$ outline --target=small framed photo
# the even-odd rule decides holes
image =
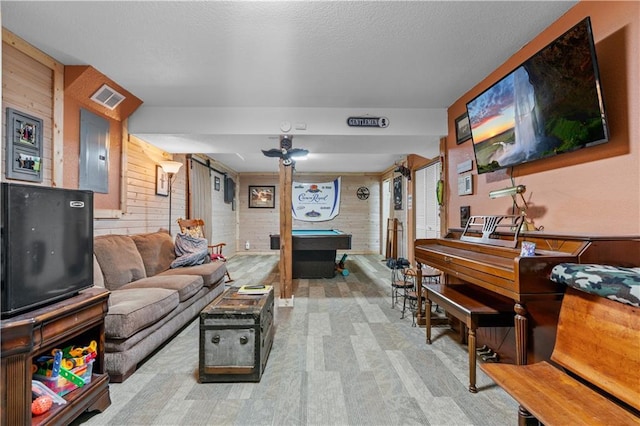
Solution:
[[[275,208],[275,186],[249,186],[249,208]]]
[[[220,191],[220,187],[221,183],[220,178],[218,176],[214,176],[214,187],[215,191]]]
[[[403,204],[403,197],[402,180],[402,176],[396,176],[393,180],[393,192],[394,206],[394,210],[402,210]]]
[[[470,206],[461,206],[460,209],[460,224],[461,228],[465,228],[470,218]]]
[[[168,174],[164,171],[160,165],[156,165],[156,195],[167,196],[169,195]]]
[[[455,119],[456,136],[456,140],[457,144],[460,144],[471,138],[471,132],[469,119],[467,113],[464,114]]]

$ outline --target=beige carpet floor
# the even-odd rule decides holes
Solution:
[[[141,365],[125,383],[110,385],[112,405],[102,413],[86,413],[73,424],[102,425],[511,425],[517,424],[517,404],[479,370],[478,375],[478,394],[468,393],[468,360],[466,347],[458,342],[456,333],[446,327],[435,327],[433,345],[426,345],[424,328],[412,327],[411,313],[401,320],[401,307],[391,308],[390,287],[391,273],[379,256],[350,255],[346,265],[351,274],[330,279],[295,279],[294,307],[276,307],[274,343],[261,381],[257,383],[197,383],[199,331],[197,318]],[[227,261],[235,286],[251,283],[278,284],[278,256],[260,255],[238,255]]]

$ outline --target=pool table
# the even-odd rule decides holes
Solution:
[[[335,270],[336,254],[338,249],[351,249],[351,235],[338,230],[292,230],[292,278],[334,278]],[[280,234],[270,235],[270,248],[280,250]]]

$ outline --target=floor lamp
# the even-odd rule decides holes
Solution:
[[[165,173],[167,173],[168,177],[169,206],[169,233],[171,236],[171,230],[172,220],[171,216],[172,204],[172,185],[173,179],[175,175],[179,171],[182,166],[182,163],[175,161],[161,161],[160,165]]]

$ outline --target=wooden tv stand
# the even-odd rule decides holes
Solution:
[[[21,425],[68,424],[83,412],[97,410],[102,411],[110,405],[108,378],[104,368],[104,319],[107,313],[109,292],[101,288],[90,288],[71,298],[22,314],[1,321],[0,330],[1,365],[0,380],[0,398],[1,404],[0,421],[1,425]],[[31,417],[31,383],[32,377],[31,364],[34,357],[51,353],[52,348],[61,348],[71,345],[78,345],[91,340],[98,342],[98,356],[94,362],[91,382],[81,388],[76,389],[64,396],[68,404],[60,405],[54,404],[48,412],[39,416]]]

